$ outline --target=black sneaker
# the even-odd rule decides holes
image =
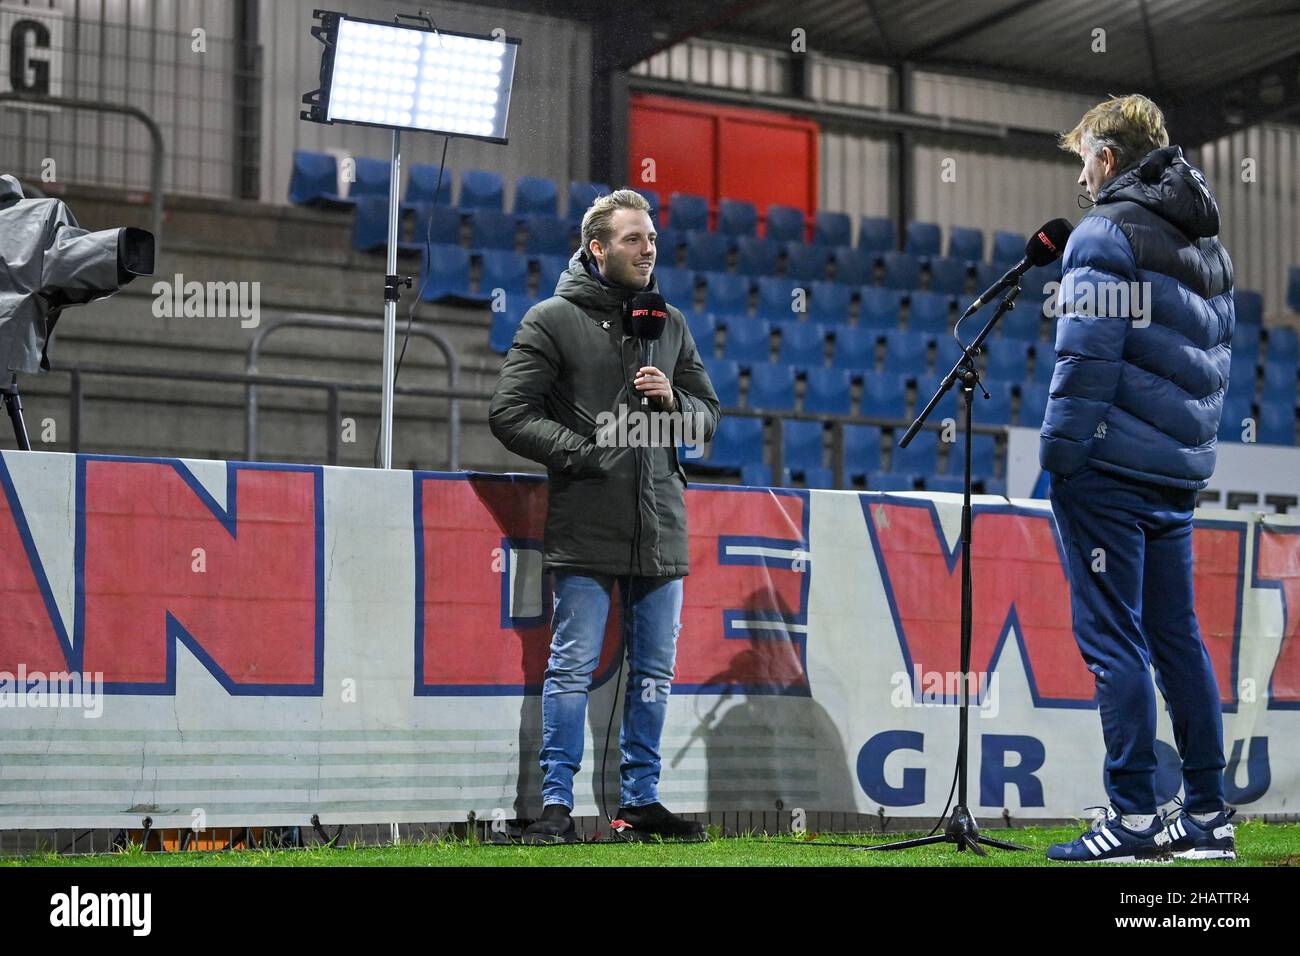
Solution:
[[[557,804],[544,806],[542,817],[525,828],[522,834],[522,842],[528,844],[577,843],[576,829],[568,807]]]
[[[621,807],[611,826],[623,839],[638,840],[652,839],[657,836],[666,839],[686,841],[705,841],[707,837],[704,825],[696,821],[687,820],[668,811],[661,803],[657,802],[637,807]]]
[[[1235,843],[1235,825],[1230,822],[1236,808],[1226,808],[1204,823],[1199,822],[1185,809],[1165,825],[1165,833],[1169,840],[1168,846],[1176,858],[1189,859],[1212,859],[1233,860],[1237,858]]]

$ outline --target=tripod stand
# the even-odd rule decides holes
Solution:
[[[941,382],[939,388],[899,442],[899,447],[907,447],[938,403],[951,387],[960,381],[964,402],[964,481],[961,529],[961,611],[960,658],[961,678],[958,755],[957,759],[958,801],[943,833],[871,847],[872,850],[895,850],[946,842],[955,843],[959,852],[968,850],[980,856],[987,855],[981,845],[1010,850],[1027,850],[1023,846],[982,836],[974,818],[967,806],[968,792],[967,782],[969,713],[968,705],[973,611],[973,599],[971,579],[971,542],[972,432],[974,391],[977,386],[984,392],[974,360],[982,344],[1003,314],[1013,307],[1021,290],[1018,277],[1014,285],[1000,303],[990,319],[971,344],[963,347],[963,355]]]
[[[17,375],[14,374],[9,385],[0,387],[0,392],[3,396],[3,400],[14,430],[15,440],[20,450],[30,450],[31,446],[22,413],[22,407],[17,382]]]

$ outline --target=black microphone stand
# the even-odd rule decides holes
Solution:
[[[960,381],[964,399],[964,483],[961,528],[961,630],[960,653],[961,680],[959,721],[960,733],[957,761],[958,799],[944,833],[870,847],[871,850],[895,850],[946,842],[955,843],[959,852],[969,850],[980,856],[987,856],[980,844],[1007,850],[1027,850],[1023,846],[982,836],[975,820],[967,806],[968,735],[969,725],[968,705],[973,612],[971,575],[972,485],[972,431],[974,390],[978,385],[986,397],[974,359],[983,343],[1003,314],[1013,308],[1021,289],[1018,277],[989,320],[970,345],[964,345],[962,356],[941,382],[938,389],[898,443],[900,447],[906,447],[948,390]]]

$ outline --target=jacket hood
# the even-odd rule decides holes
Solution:
[[[1096,204],[1125,200],[1133,202],[1159,215],[1193,239],[1216,236],[1221,228],[1219,211],[1201,173],[1187,162],[1179,146],[1168,146],[1151,151],[1138,163],[1119,174],[1101,189]]]
[[[594,278],[587,269],[585,251],[579,248],[570,258],[568,268],[560,275],[554,293],[583,308],[601,312],[621,312],[624,303],[639,291],[659,292],[656,274],[652,273],[650,282],[644,290],[636,290],[618,287],[607,287]]]

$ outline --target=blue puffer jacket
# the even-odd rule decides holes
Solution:
[[[1186,162],[1178,146],[1156,149],[1101,188],[1096,205],[1071,234],[1064,253],[1056,344],[1057,359],[1041,434],[1040,463],[1045,470],[1066,476],[1087,465],[1162,485],[1202,489],[1215,469],[1217,430],[1227,385],[1234,320],[1231,260],[1216,237],[1220,223],[1218,208],[1199,171]]]

